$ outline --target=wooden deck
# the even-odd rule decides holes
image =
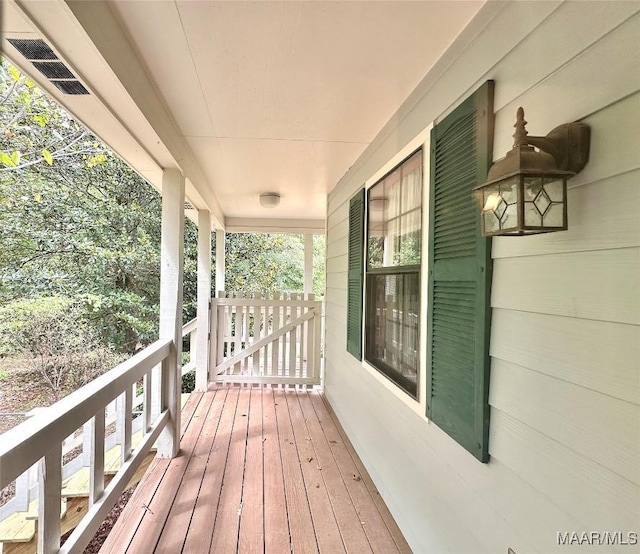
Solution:
[[[114,554],[159,552],[196,554],[210,552],[221,554],[266,552],[275,554],[294,553],[410,553],[410,549],[324,399],[317,391],[307,390],[221,386],[204,393],[193,393],[183,410],[183,430],[180,455],[172,460],[155,459],[116,524],[101,551]]]

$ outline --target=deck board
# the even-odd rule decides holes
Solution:
[[[241,506],[240,528],[238,546],[239,552],[262,552],[264,548],[264,482],[263,484],[265,463],[263,456],[263,432],[262,393],[258,388],[251,391],[245,464]],[[267,459],[267,468],[270,465]]]
[[[359,516],[342,475],[323,431],[319,420],[308,396],[306,391],[298,391],[297,396],[314,452],[322,475],[328,495],[342,539],[346,551],[362,554],[371,554],[372,550],[363,527],[363,521]],[[353,476],[347,479],[353,480]]]
[[[290,534],[285,493],[282,461],[279,442],[276,415],[275,399],[272,391],[268,391],[263,394],[262,400],[263,420],[263,447],[264,465],[267,469],[264,473],[264,522],[265,554],[277,554],[289,551],[290,547]]]
[[[201,488],[206,466],[217,431],[221,413],[226,397],[226,390],[217,392],[206,415],[205,421],[195,447],[176,495],[168,517],[155,551],[170,554],[181,551],[191,521],[191,517]]]
[[[224,477],[224,481],[216,514],[210,551],[215,552],[232,552],[236,550],[238,539],[238,532],[242,509],[242,488],[243,484],[248,422],[248,417],[250,398],[250,390],[240,392],[234,419]]]
[[[231,436],[231,432],[238,401],[238,391],[228,390],[218,428],[207,463],[200,490],[185,541],[183,552],[208,552],[210,548],[215,519],[219,503],[226,465]]]
[[[274,396],[276,412],[278,439],[282,464],[284,488],[288,517],[292,551],[307,554],[318,554],[317,540],[311,515],[310,507],[297,449],[295,445],[291,422],[284,391],[275,391]]]
[[[219,385],[200,395],[185,406],[180,455],[172,460],[156,460],[128,504],[100,552],[268,553],[377,553],[386,554],[411,552],[409,548],[323,397],[314,390]]]
[[[319,550],[321,554],[337,554],[346,552],[341,536],[338,524],[323,476],[323,469],[316,458],[314,449],[294,390],[285,395],[288,406],[295,442],[301,467]]]

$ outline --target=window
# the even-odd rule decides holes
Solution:
[[[422,211],[422,175],[423,159],[421,149],[369,189],[367,200],[367,265],[366,284],[367,296],[365,320],[365,359],[376,368],[413,397],[417,398],[419,365],[420,263],[421,259]]]

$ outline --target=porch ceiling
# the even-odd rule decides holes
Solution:
[[[360,2],[281,2],[103,1],[81,2],[13,0],[8,4],[5,36],[39,35],[52,45],[90,89],[102,109],[84,110],[87,98],[54,95],[157,186],[148,164],[166,168],[169,156],[189,180],[188,194],[195,206],[211,208],[219,226],[228,218],[324,218],[327,194],[482,5],[484,1]],[[269,191],[281,192],[281,205],[269,211],[259,206],[258,194]],[[137,156],[130,153],[132,137],[141,148]],[[22,67],[40,81],[27,62]],[[7,54],[16,57],[5,42]]]

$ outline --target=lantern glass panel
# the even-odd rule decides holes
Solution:
[[[563,180],[561,179],[545,178],[543,187],[546,193],[552,202],[564,202],[564,191]]]
[[[505,211],[501,221],[501,229],[507,229],[516,228],[518,225],[518,217],[517,204],[514,203],[509,205]]]
[[[542,217],[539,211],[533,202],[525,202],[524,215],[524,225],[527,227],[538,227],[542,226]]]
[[[500,230],[500,221],[496,216],[493,211],[486,211],[482,214],[483,216],[485,232],[488,233],[493,233]]]
[[[524,202],[532,202],[538,195],[542,187],[542,177],[536,176],[527,176],[523,178],[524,190]]]
[[[563,203],[553,203],[550,207],[543,219],[543,223],[544,227],[563,227],[564,211],[564,207]]]
[[[518,177],[512,177],[492,184],[482,189],[483,195],[483,209],[482,209],[485,232],[490,233],[494,233],[501,230],[513,229],[517,227],[518,223],[517,218],[517,193]]]

